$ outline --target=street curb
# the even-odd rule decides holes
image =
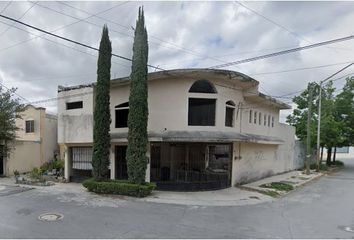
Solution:
[[[309,184],[309,183],[322,177],[323,176],[324,176],[328,173],[321,173],[321,174],[305,182],[299,184],[295,186],[293,190],[287,192],[283,191],[278,191],[274,189],[270,188],[269,187],[268,191],[266,190],[262,190],[250,187],[239,185],[241,186],[237,186],[238,188],[249,191],[256,192],[267,195],[269,196],[270,195],[266,193],[269,191],[272,191],[277,193],[280,195],[275,197],[271,196],[271,197],[275,198],[279,198],[283,197],[296,190],[305,185]]]

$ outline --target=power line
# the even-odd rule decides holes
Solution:
[[[129,2],[127,1],[113,6],[109,8],[91,15],[85,18],[81,19],[78,20],[66,25],[64,25],[49,32],[56,32],[63,29],[78,23],[85,20],[89,19],[100,14],[106,13],[107,12],[115,8],[125,4]],[[20,42],[14,44],[4,48],[0,49],[0,52],[4,51],[28,42],[38,38],[40,38],[46,35],[45,33],[38,36],[30,38]]]
[[[13,93],[16,95],[27,102],[30,103],[30,101],[25,98],[17,93],[15,92]],[[8,90],[11,90],[11,88],[7,87],[7,86],[0,82],[0,85]]]
[[[77,41],[64,37],[61,36],[50,32],[36,27],[25,23],[23,22],[10,17],[5,16],[1,14],[0,13],[0,17],[10,20],[14,21],[20,24],[36,30],[47,34],[48,35],[53,36],[60,39],[76,44],[99,52],[99,49]],[[132,61],[132,59],[116,54],[112,53],[112,56],[125,60],[130,61]],[[148,66],[156,69],[157,68],[151,65],[148,65]],[[47,39],[47,40],[51,41],[48,39]]]
[[[282,29],[286,31],[297,38],[302,40],[310,44],[312,44],[312,42],[308,40],[299,34],[294,31],[293,31],[286,27],[276,22],[268,17],[265,16],[251,8],[237,1],[234,2],[236,3],[250,11],[266,20],[271,23]],[[332,48],[328,47],[326,47],[330,49]]]
[[[341,65],[353,62],[353,60],[351,61],[344,62],[329,64],[321,65],[309,67],[298,68],[290,69],[280,71],[266,72],[254,73],[248,74],[253,76],[260,75],[266,75],[282,73],[292,72],[296,71],[309,70],[313,69],[324,68],[334,66]]]
[[[30,34],[43,39],[47,41],[70,49],[81,53],[86,54],[88,55],[96,58],[98,56],[93,54],[83,51],[82,51],[76,48],[66,45],[62,43],[51,40],[44,37],[42,36],[44,35],[37,35],[25,30],[20,28],[16,26],[13,26],[13,28],[15,28],[19,30]],[[131,67],[114,61],[112,61],[112,62],[127,68]],[[6,25],[10,26],[11,25],[5,22],[1,21],[0,22]]]
[[[21,20],[35,5],[35,2],[34,2],[17,20]],[[5,30],[0,33],[0,37],[4,34],[16,24],[15,22],[10,26],[8,26]]]
[[[12,1],[8,1],[8,2],[4,8],[0,11],[0,15],[1,14],[6,11],[7,8],[11,5]]]
[[[287,54],[313,48],[322,46],[335,43],[351,40],[354,38],[354,34],[349,36],[344,37],[316,43],[301,47],[294,48],[286,50],[268,54],[263,55],[255,57],[243,59],[244,60],[239,60],[231,62],[224,64],[216,65],[208,68],[213,69],[215,69],[227,67],[244,63],[251,62],[259,60],[273,57]]]
[[[211,56],[203,55],[193,50],[189,49],[186,48],[173,43],[169,42],[158,37],[153,35],[149,35],[149,38],[151,38],[159,41],[160,42],[167,44],[174,47],[174,48],[184,52],[188,54],[203,58],[211,59],[216,61],[225,63],[226,62],[222,60]],[[132,32],[132,28],[106,18],[104,18],[100,16],[94,16],[97,18],[102,20],[113,24],[126,29]],[[89,12],[81,9],[64,2],[56,1],[58,3],[68,7],[82,12],[88,14],[92,14]],[[135,36],[125,34],[125,35],[133,38]],[[170,47],[166,46],[160,44],[159,46],[161,46],[166,47],[171,49]],[[63,15],[69,16],[71,16],[67,14]],[[153,44],[155,42],[149,41]],[[48,8],[46,9],[50,10],[52,9]],[[89,22],[85,22],[90,24],[92,24]],[[58,11],[54,10],[52,10],[56,12]],[[118,33],[122,34],[121,32]]]

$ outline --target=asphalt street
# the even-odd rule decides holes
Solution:
[[[26,191],[7,186],[0,186],[0,238],[354,238],[354,160],[345,162],[347,167],[337,172],[320,178],[273,202],[262,203],[254,205],[227,207],[187,206],[171,204],[164,204],[119,200],[111,206],[100,205],[98,199],[95,205],[87,204],[79,199],[71,199],[70,193],[44,193],[37,189],[33,189]],[[55,222],[42,222],[38,218],[42,213],[59,213],[64,215],[63,219]]]

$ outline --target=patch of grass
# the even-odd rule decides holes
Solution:
[[[277,192],[270,190],[266,190],[268,191],[263,191],[262,193],[269,196],[274,197],[274,198],[279,196],[280,194]]]
[[[270,188],[281,191],[285,191],[287,192],[293,190],[294,188],[293,186],[287,183],[279,182],[270,182],[272,183],[268,183],[260,185],[260,187],[265,188]]]
[[[328,166],[325,164],[321,164],[320,167],[320,171],[327,171],[328,170]],[[317,169],[317,165],[318,164],[314,163],[310,165],[310,169],[312,170],[316,170]],[[305,171],[305,168],[304,169]]]
[[[130,182],[126,180],[110,180],[98,181],[94,179],[88,179],[83,182],[83,186],[89,190],[89,191],[101,194],[113,194],[130,196],[137,197],[145,197],[149,195],[156,186],[154,183],[136,184]]]

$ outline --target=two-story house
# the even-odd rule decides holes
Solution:
[[[279,123],[279,110],[291,108],[290,106],[263,94],[258,91],[259,82],[248,76],[234,71],[205,69],[180,69],[174,70],[148,73],[148,103],[149,111],[148,130],[149,144],[147,151],[149,162],[147,167],[146,180],[156,182],[160,189],[194,190],[223,188],[294,169],[294,151],[295,131],[293,127]],[[92,168],[91,163],[93,139],[93,117],[95,84],[70,87],[58,87],[58,140],[61,153],[65,160],[65,177],[70,180],[91,175]],[[111,80],[110,105],[112,122],[110,126],[111,144],[111,156],[110,173],[112,179],[127,179],[127,169],[125,156],[127,145],[129,102],[129,77]]]
[[[55,152],[58,152],[57,135],[57,117],[54,115],[46,113],[46,109],[41,107],[35,107],[31,105],[27,105],[24,112],[21,113],[23,119],[16,119],[16,125],[18,129],[16,132],[16,140],[10,143],[11,150],[8,157],[0,159],[0,175],[5,175],[7,176],[12,175],[15,170],[23,173],[29,172],[35,167],[39,168],[43,163],[53,160]]]

